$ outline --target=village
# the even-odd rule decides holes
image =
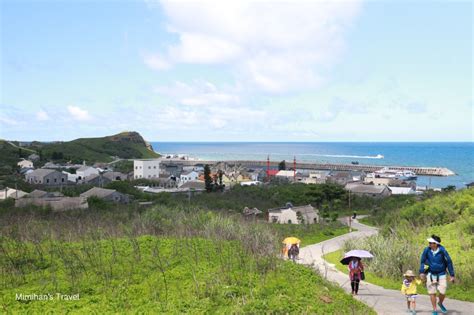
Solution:
[[[113,189],[104,188],[109,182],[126,181],[144,193],[153,194],[163,193],[192,195],[203,193],[210,189],[206,187],[205,166],[197,160],[189,165],[165,158],[153,159],[135,159],[128,162],[133,163],[133,169],[128,172],[115,171],[115,163],[75,164],[58,164],[48,162],[39,168],[34,168],[40,158],[35,154],[31,154],[27,159],[21,159],[17,164],[24,181],[37,188],[29,193],[10,187],[0,191],[0,199],[14,198],[16,208],[31,205],[50,208],[56,211],[88,208],[88,198],[95,197],[109,202],[127,204],[133,201],[133,197]],[[375,198],[384,198],[393,195],[408,195],[421,194],[427,187],[416,187],[416,180],[410,180],[383,173],[369,173],[362,171],[321,170],[301,169],[296,167],[296,158],[291,164],[281,160],[277,168],[271,166],[268,158],[266,167],[257,166],[255,167],[219,162],[209,166],[209,176],[213,184],[217,184],[225,192],[236,185],[245,186],[285,184],[298,184],[315,185],[329,183],[340,185],[351,195]],[[319,223],[319,211],[310,205],[294,205],[288,203],[277,209],[267,209],[267,221],[277,223]],[[92,187],[78,196],[66,196],[62,193],[63,189],[76,186]],[[243,216],[254,217],[264,212],[253,207],[243,209]],[[151,202],[140,202],[145,205]]]

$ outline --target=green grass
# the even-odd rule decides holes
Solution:
[[[0,258],[3,282],[0,291],[0,303],[3,313],[70,313],[74,314],[93,313],[197,313],[201,314],[208,313],[227,314],[231,313],[326,314],[376,314],[373,310],[344,293],[341,289],[327,282],[307,267],[275,259],[263,259],[248,254],[238,242],[192,238],[181,239],[142,236],[137,238],[124,238],[98,241],[68,242],[51,241],[34,244],[2,238],[1,244],[5,254]],[[79,301],[63,301],[55,298],[51,301],[35,301],[25,302],[15,301],[15,293],[32,294],[79,294]]]
[[[333,223],[329,225],[313,224],[307,225],[285,224],[275,224],[271,227],[274,228],[283,240],[286,237],[293,236],[299,238],[301,242],[300,246],[305,246],[321,242],[328,239],[344,234],[349,232],[348,227],[345,227],[338,223]]]
[[[113,160],[113,156],[125,159],[138,158],[158,158],[160,155],[148,149],[144,140],[137,132],[125,132],[116,135],[98,138],[82,138],[66,142],[44,143],[34,143],[32,147],[38,151],[41,151],[43,157],[48,160],[55,155],[60,160],[71,160],[75,162],[81,162],[84,160],[90,164],[96,162],[109,162]]]
[[[373,222],[370,217],[365,217],[357,220],[359,221],[359,222],[366,225],[371,226],[376,226]]]

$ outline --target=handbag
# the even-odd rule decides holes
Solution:
[[[361,278],[361,280],[365,280],[365,274],[363,270],[360,274]]]

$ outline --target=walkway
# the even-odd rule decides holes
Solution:
[[[347,275],[337,270],[334,265],[327,262],[321,257],[325,254],[339,250],[344,242],[349,239],[354,239],[363,238],[378,233],[377,229],[360,223],[355,219],[353,226],[357,231],[336,237],[317,244],[311,245],[301,248],[299,257],[300,257],[299,263],[311,265],[329,280],[336,283],[342,287],[349,293],[351,292],[350,283]],[[406,314],[406,303],[404,298],[398,290],[385,289],[379,286],[362,281],[360,284],[359,294],[355,298],[374,308],[378,314]],[[474,303],[450,299],[447,297],[444,303],[449,310],[448,314],[474,314]],[[417,308],[418,314],[431,314],[431,303],[428,295],[420,295],[417,299]],[[449,287],[447,295],[449,296]]]

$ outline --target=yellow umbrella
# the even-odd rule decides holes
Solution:
[[[295,237],[288,237],[284,239],[282,243],[287,244],[298,244],[302,241],[301,240]]]

